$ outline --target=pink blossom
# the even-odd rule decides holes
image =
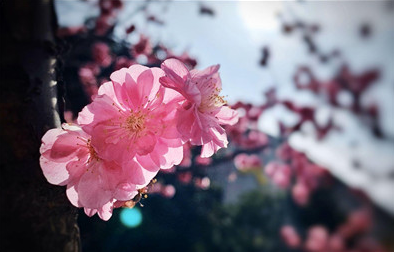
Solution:
[[[189,167],[193,164],[192,163],[191,157],[192,159],[191,150],[191,146],[190,142],[186,142],[183,146],[183,158],[179,166],[185,167]]]
[[[185,171],[187,172],[181,172],[177,175],[178,179],[181,183],[186,184],[190,183],[192,179],[192,173],[189,171]]]
[[[247,137],[242,139],[240,145],[245,148],[252,149],[264,146],[268,144],[268,138],[266,134],[262,132],[254,130],[253,130],[249,132],[250,133],[246,136]]]
[[[363,236],[356,241],[356,244],[352,250],[356,252],[377,252],[390,251],[384,247],[377,241],[373,238],[368,236]]]
[[[201,178],[196,178],[195,181],[195,186],[201,189],[205,190],[209,188],[210,186],[210,179],[208,177],[205,177]]]
[[[286,244],[288,246],[291,248],[297,248],[299,247],[301,243],[301,239],[299,235],[293,226],[287,225],[286,225],[281,228],[280,233],[282,238]]]
[[[75,120],[73,119],[75,119],[72,111],[65,111],[64,113],[64,117],[67,123],[74,123]]]
[[[342,252],[346,250],[345,247],[345,242],[343,237],[338,234],[334,234],[330,236],[328,243],[328,250],[334,252]]]
[[[337,230],[338,230],[338,234],[342,237],[346,239],[350,238],[351,237],[355,234],[355,232],[352,227],[348,224],[345,223],[345,224],[340,225]]]
[[[123,201],[132,199],[137,193],[137,190],[145,186],[154,177],[144,178],[139,174],[139,166],[131,160],[128,163],[126,171],[115,163],[104,160],[100,157],[96,150],[91,144],[91,137],[79,127],[75,125],[62,124],[63,129],[51,129],[42,137],[40,164],[44,174],[49,183],[57,185],[67,185],[67,194],[68,198],[73,205],[77,207],[84,207],[87,215],[91,216],[97,213],[103,220],[107,220],[112,216],[113,203],[117,200]]]
[[[212,162],[212,158],[208,157],[204,157],[198,156],[195,159],[196,163],[199,165],[207,166],[211,164]]]
[[[372,217],[370,211],[367,209],[361,209],[354,211],[350,214],[348,218],[348,222],[353,228],[353,229],[359,233],[362,233],[368,231],[372,226]]]
[[[264,110],[260,107],[258,107],[251,105],[251,106],[247,111],[246,115],[249,120],[253,121],[257,121],[262,113],[263,111]]]
[[[167,198],[171,198],[175,195],[176,191],[175,187],[172,185],[167,185],[163,187],[162,186],[161,193],[162,195]]]
[[[252,170],[261,169],[262,165],[262,161],[261,161],[260,157],[254,154],[250,155],[244,154],[246,153],[242,153],[235,156],[234,161],[234,163],[236,167],[239,171],[245,171]]]
[[[310,191],[307,186],[304,183],[300,182],[296,182],[298,183],[294,185],[292,189],[292,196],[294,200],[297,204],[301,206],[305,206],[308,203],[309,199]]]
[[[128,160],[134,160],[141,168],[141,174],[156,175],[159,169],[168,169],[181,162],[183,145],[176,127],[176,110],[180,96],[175,92],[160,85],[159,78],[165,75],[162,70],[157,68],[149,68],[139,65],[133,65],[129,69],[124,68],[113,73],[110,77],[111,81],[104,84],[99,88],[98,95],[91,104],[87,105],[79,114],[78,122],[87,133],[91,134],[92,138],[91,144],[104,160],[115,161],[122,166],[127,166]]]
[[[311,227],[308,231],[307,239],[305,243],[305,246],[306,250],[311,251],[327,251],[327,250],[329,235],[328,231],[325,227],[318,225]]]
[[[304,153],[298,152],[294,150],[293,151],[291,162],[291,165],[295,172],[297,176],[302,176],[304,172],[304,169],[309,163],[308,159]]]
[[[339,234],[345,238],[349,238],[355,236],[353,235],[364,233],[368,231],[372,226],[372,217],[370,211],[366,209],[360,209],[358,210],[352,211],[344,224],[340,226],[338,230]]]
[[[108,32],[111,27],[113,27],[114,23],[115,23],[114,18],[111,14],[107,14],[103,13],[96,19],[95,30],[96,35],[103,36]]]
[[[91,98],[92,96],[97,95],[98,89],[97,81],[96,76],[100,73],[100,69],[98,65],[94,63],[89,63],[87,64],[86,64],[80,68],[78,74],[79,74],[79,78],[87,95]]]
[[[163,184],[159,182],[155,182],[151,187],[148,192],[152,194],[159,194],[167,198],[171,198],[175,195],[176,191],[175,187],[172,185],[171,184],[167,185],[163,185]]]
[[[134,57],[136,57],[140,55],[145,55],[147,56],[151,54],[153,49],[151,44],[149,38],[141,34],[139,42],[132,47],[132,53]]]
[[[278,147],[275,152],[276,156],[277,157],[282,160],[285,161],[287,161],[291,159],[293,150],[287,142],[285,142],[285,143]]]
[[[302,172],[298,174],[298,177],[302,179],[307,186],[311,189],[316,189],[319,185],[321,181],[325,178],[327,174],[327,170],[324,168],[315,164],[310,163],[308,162],[303,166],[302,171]]]
[[[219,149],[227,146],[228,143],[225,131],[221,125],[232,125],[236,123],[238,119],[237,112],[224,105],[226,103],[222,96],[218,96],[221,89],[221,80],[218,71],[219,65],[212,66],[201,71],[195,70],[189,71],[183,63],[175,59],[167,59],[161,66],[167,75],[159,79],[163,86],[173,89],[182,94],[185,99],[181,108],[178,109],[178,129],[185,141],[189,139],[192,145],[202,145],[202,150],[201,157],[210,157]]]
[[[159,182],[157,182],[153,184],[152,185],[149,190],[149,192],[150,194],[161,193],[163,186],[163,184]]]
[[[290,167],[286,164],[282,164],[277,162],[270,162],[265,168],[265,172],[269,178],[271,178],[274,184],[283,189],[285,189],[289,187],[291,182],[292,171]]]
[[[127,57],[123,56],[119,56],[121,57],[117,57],[115,63],[114,70],[118,70],[122,68],[127,68],[132,65],[135,64],[135,61],[132,60]]]
[[[272,178],[272,180],[276,185],[282,189],[286,189],[290,186],[291,180],[291,176],[290,167],[286,165],[281,165],[277,171],[275,173]]]
[[[245,117],[240,117],[238,122],[234,125],[226,125],[225,127],[226,131],[230,137],[233,143],[242,147],[247,148],[245,147],[244,138],[245,140],[244,133],[248,130],[249,120]]]
[[[265,173],[266,173],[268,177],[272,178],[274,174],[275,174],[277,170],[280,165],[278,162],[269,162],[265,167]]]
[[[79,74],[79,78],[81,82],[85,87],[88,86],[93,85],[97,86],[96,73],[94,68],[93,65],[87,65],[80,68],[78,74]]]
[[[111,64],[112,60],[112,58],[109,46],[106,44],[102,42],[98,42],[94,44],[92,48],[92,56],[94,61],[99,65],[103,67],[107,67]]]
[[[100,0],[99,3],[99,5],[101,13],[107,14],[111,14],[117,10],[122,8],[123,6],[123,5],[122,1],[118,0]]]
[[[237,169],[241,171],[243,171],[247,168],[248,164],[248,155],[244,153],[241,153],[234,157],[234,163]]]

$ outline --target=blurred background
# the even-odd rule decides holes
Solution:
[[[118,208],[108,223],[96,217],[88,218],[81,209],[78,221],[81,233],[82,250],[87,251],[389,251],[394,249],[394,1],[306,1],[284,2],[214,1],[135,1],[102,0],[98,1],[56,0],[55,6],[59,27],[57,34],[61,54],[58,58],[62,75],[59,85],[64,101],[64,121],[73,122],[83,107],[90,102],[100,85],[108,80],[113,71],[137,63],[149,66],[159,66],[166,58],[178,58],[190,68],[201,69],[219,63],[223,87],[222,93],[232,107],[239,111],[241,117],[237,125],[226,128],[230,144],[211,158],[201,158],[199,148],[191,148],[186,142],[183,162],[166,173],[158,173],[156,183],[150,187],[148,196],[132,209]]]

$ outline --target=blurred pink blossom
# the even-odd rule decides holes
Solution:
[[[208,177],[205,177],[201,178],[196,178],[195,181],[195,186],[198,188],[205,190],[209,188],[210,186],[210,179]]]
[[[115,22],[115,17],[110,14],[102,14],[96,19],[95,28],[95,34],[99,36],[103,36],[114,26]]]
[[[121,56],[116,58],[115,63],[114,70],[118,70],[122,68],[127,68],[136,63],[134,60],[128,59],[130,58],[123,56]]]
[[[191,154],[191,146],[190,142],[186,142],[183,146],[183,158],[179,166],[186,167],[190,167],[192,165]]]
[[[165,197],[167,198],[171,198],[175,195],[176,191],[175,187],[174,186],[169,184],[170,185],[163,186],[161,190],[161,194]]]
[[[136,57],[140,55],[145,55],[147,56],[151,54],[152,52],[152,47],[149,38],[144,35],[141,34],[140,37],[139,41],[132,47],[132,52],[131,52],[134,57]]]
[[[96,42],[92,47],[92,56],[94,61],[100,66],[104,67],[108,67],[112,62],[112,58],[109,46],[106,44],[102,42]]]
[[[294,200],[297,204],[301,206],[305,206],[308,202],[309,201],[310,191],[307,186],[303,183],[301,182],[297,182],[292,188],[292,196]]]
[[[212,158],[210,157],[205,157],[197,156],[195,159],[196,164],[206,166],[210,165],[212,162]]]
[[[328,251],[337,252],[345,251],[346,250],[345,245],[346,247],[345,242],[343,237],[342,237],[338,234],[334,234],[330,236],[328,243]]]
[[[290,185],[291,181],[292,171],[290,167],[286,164],[284,164],[273,161],[273,162],[268,163],[265,168],[265,172],[269,178],[271,178],[273,183],[275,184],[282,189],[287,189]]]
[[[261,169],[262,165],[262,161],[261,161],[260,157],[254,154],[250,155],[243,153],[242,153],[235,156],[234,161],[234,163],[236,167],[239,171],[243,171],[256,170]]]
[[[275,153],[277,158],[278,158],[284,161],[287,161],[291,159],[293,154],[293,150],[288,143],[289,142],[285,142],[276,149]]]
[[[190,183],[192,179],[192,173],[188,171],[184,172],[182,172],[178,173],[177,178],[178,176],[178,179],[181,183],[186,184]]]
[[[285,165],[280,165],[276,172],[275,173],[272,178],[273,183],[275,184],[282,189],[286,189],[290,186],[291,180],[291,170],[289,166]]]
[[[305,249],[309,251],[327,251],[328,249],[328,244],[329,234],[328,229],[324,227],[319,225],[315,225],[308,230],[307,238],[305,244]]]
[[[71,111],[65,111],[64,114],[64,119],[65,119],[67,123],[74,123],[75,119],[74,118],[73,112]]]
[[[292,248],[296,248],[300,247],[301,243],[301,239],[299,235],[293,226],[287,225],[281,227],[280,233],[282,238],[288,247]]]

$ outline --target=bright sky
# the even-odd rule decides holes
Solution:
[[[126,1],[125,7],[119,16],[121,26],[117,27],[116,34],[122,38],[126,26],[136,24],[137,28],[150,36],[154,41],[158,41],[180,53],[186,50],[193,56],[197,57],[200,68],[219,63],[223,86],[222,94],[227,95],[230,103],[240,100],[259,104],[263,101],[262,92],[275,85],[279,88],[279,98],[290,98],[300,104],[322,105],[322,101],[306,91],[296,91],[292,82],[294,72],[299,64],[315,66],[319,63],[309,55],[298,33],[284,37],[280,30],[277,14],[281,12],[284,19],[291,21],[298,17],[321,24],[322,29],[317,36],[318,45],[326,52],[339,47],[353,70],[358,73],[370,67],[378,67],[383,70],[383,75],[377,84],[362,99],[364,103],[377,102],[382,113],[381,122],[385,133],[390,136],[391,141],[380,141],[373,138],[354,116],[344,111],[332,111],[335,115],[335,122],[344,128],[345,133],[332,133],[322,142],[315,142],[312,130],[305,125],[304,129],[309,135],[298,134],[291,137],[291,143],[294,147],[304,150],[316,162],[326,166],[339,178],[348,184],[365,190],[380,206],[394,213],[394,181],[388,177],[388,173],[394,173],[394,45],[394,15],[386,7],[386,2],[380,1],[373,2],[363,1],[282,2],[210,1],[204,3],[214,9],[217,14],[213,17],[199,14],[199,2],[191,1],[153,2],[149,8],[150,12],[166,22],[164,27],[146,23],[142,14],[131,14],[135,8],[144,3],[140,1]],[[97,15],[98,11],[94,1],[87,4],[83,2],[58,0],[56,4],[60,25],[77,25],[83,23],[85,17]],[[260,123],[261,130],[276,136],[278,132],[276,120],[281,119],[291,124],[295,117],[280,105],[265,113]],[[313,68],[320,78],[325,79],[333,75],[339,64],[335,61],[324,67]],[[372,23],[372,36],[363,42],[358,35],[358,30],[363,21]],[[270,47],[271,53],[268,69],[259,66],[261,48],[266,45]],[[360,170],[354,170],[352,163],[355,157],[365,166]],[[350,144],[356,140],[359,144],[358,149],[350,148]],[[129,37],[130,41],[138,41],[138,33]],[[330,108],[324,108],[326,116],[330,113]]]

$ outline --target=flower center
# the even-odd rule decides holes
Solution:
[[[220,88],[215,87],[211,92],[209,95],[204,98],[203,99],[201,104],[199,108],[200,110],[205,111],[205,110],[217,107],[219,107],[227,103],[224,96],[220,96],[219,94],[221,90]]]
[[[131,115],[126,118],[125,124],[125,128],[132,132],[139,132],[145,129],[145,121],[146,115],[144,114],[140,111],[136,112],[132,112]]]
[[[91,144],[91,140],[89,138],[87,141],[87,146],[89,151],[90,157],[89,155],[88,163],[92,161],[93,160],[99,161],[100,159],[97,154],[97,152],[96,152]]]

